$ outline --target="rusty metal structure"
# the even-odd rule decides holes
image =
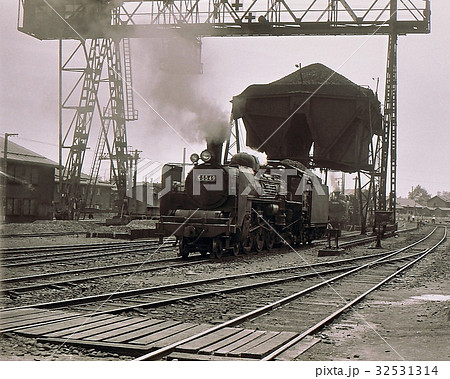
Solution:
[[[201,38],[227,36],[310,36],[385,35],[389,37],[384,108],[383,139],[372,146],[374,159],[373,168],[369,174],[369,194],[377,194],[361,201],[366,209],[395,210],[396,178],[397,124],[396,116],[397,108],[397,37],[401,35],[430,33],[430,0],[170,0],[19,0],[19,13],[18,30],[41,40],[75,40],[86,44],[88,40],[105,39],[120,41],[124,38],[161,38],[169,41],[180,38],[191,42],[193,55],[200,54]],[[81,116],[80,136],[73,138],[69,160],[78,168],[82,162],[89,129],[89,113]],[[89,83],[90,100],[95,102],[96,82],[95,76]],[[70,188],[76,188],[77,178],[75,174]],[[390,185],[389,196],[386,189],[389,181]],[[87,64],[86,72],[90,70]]]

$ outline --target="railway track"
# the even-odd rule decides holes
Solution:
[[[0,315],[2,332],[17,330],[17,320],[11,316],[5,324],[4,316],[19,312],[19,319],[30,317],[36,321],[31,328],[28,319],[23,321],[21,333],[25,335],[40,328],[48,329],[70,325],[76,325],[83,330],[89,326],[79,325],[80,320],[84,320],[90,327],[80,334],[74,334],[75,338],[69,341],[75,344],[89,344],[96,339],[101,346],[108,343],[100,340],[103,335],[94,325],[93,321],[103,317],[105,323],[100,330],[112,328],[116,320],[139,324],[148,320],[148,315],[159,319],[153,326],[143,330],[133,330],[134,337],[138,337],[139,343],[146,342],[143,346],[126,342],[125,351],[131,347],[130,355],[135,356],[141,355],[145,352],[163,348],[162,344],[176,337],[180,341],[191,332],[210,329],[239,317],[237,310],[248,313],[266,306],[268,301],[275,303],[288,292],[302,293],[310,287],[317,288],[300,296],[298,304],[272,307],[272,313],[279,308],[284,311],[278,316],[257,315],[251,322],[247,320],[201,336],[197,336],[195,346],[204,343],[210,344],[197,350],[192,348],[193,344],[188,342],[183,348],[177,347],[164,359],[184,359],[180,355],[187,354],[192,359],[203,359],[199,357],[238,359],[247,356],[251,359],[260,359],[250,354],[241,354],[238,350],[224,354],[226,343],[246,335],[249,339],[256,336],[251,331],[270,330],[263,335],[274,344],[276,334],[278,340],[298,338],[300,328],[307,330],[307,326],[300,326],[298,320],[306,319],[299,309],[308,309],[308,315],[314,313],[316,318],[320,316],[320,312],[316,310],[320,302],[325,307],[341,305],[333,301],[324,300],[325,295],[318,290],[322,282],[334,283],[341,280],[347,288],[354,288],[362,283],[373,286],[374,278],[364,278],[352,279],[346,273],[364,265],[371,268],[378,267],[388,255],[396,254],[390,258],[391,262],[384,262],[383,267],[397,268],[402,262],[416,260],[422,252],[413,246],[407,246],[412,252],[406,252],[406,248],[401,252],[385,252],[354,258],[321,263],[308,268],[299,266],[257,271],[236,275],[229,275],[196,281],[182,282],[163,287],[142,288],[143,293],[124,291],[106,299],[92,297],[86,300],[74,299],[74,303],[62,303],[50,305],[34,304],[1,310]],[[316,339],[312,341],[303,339],[273,359],[292,359],[293,351],[299,351],[298,345],[315,343]],[[159,329],[160,334],[164,335],[172,333],[176,330],[186,329],[183,333],[154,343],[147,343],[155,337],[149,330]],[[218,306],[218,311],[211,311],[208,320],[199,316],[207,309],[212,309]],[[123,329],[119,328],[117,334],[133,329],[132,324]],[[89,341],[79,340],[80,336],[93,334]],[[310,298],[306,300],[304,296],[311,296],[314,292],[319,298],[315,300]],[[107,348],[114,349],[118,346],[114,343]],[[285,314],[293,314],[295,322]],[[278,321],[286,317],[284,325]],[[346,279],[337,279],[341,275],[345,275]],[[126,340],[126,334],[118,339]],[[416,243],[426,243],[424,239]],[[227,308],[223,309],[223,304],[228,304]],[[228,335],[224,339],[218,335]],[[28,316],[24,316],[22,312],[27,312]],[[295,324],[295,330],[289,329]],[[230,261],[236,260],[230,256]],[[261,344],[261,349],[267,344]],[[217,349],[220,344],[223,348]],[[351,293],[345,297],[350,298]],[[98,294],[102,296],[111,294]],[[209,342],[216,339],[214,343]]]
[[[335,267],[325,270],[321,270],[320,265],[316,265],[315,270],[320,276],[317,281],[312,282],[313,276],[311,272],[307,273],[308,282],[302,281],[302,274],[293,272],[301,268],[292,268],[284,278],[274,278],[274,270],[256,273],[250,273],[254,278],[258,277],[263,279],[258,282],[249,283],[246,276],[245,284],[241,283],[240,288],[230,282],[239,278],[231,278],[224,287],[225,278],[216,278],[218,283],[222,283],[221,288],[215,287],[212,291],[192,294],[191,283],[181,283],[161,289],[163,293],[171,292],[171,296],[164,298],[159,297],[151,302],[129,305],[114,305],[109,309],[99,312],[89,312],[89,308],[83,307],[81,314],[73,307],[74,303],[62,303],[49,305],[39,304],[32,306],[3,310],[0,315],[6,315],[21,312],[29,312],[28,316],[22,314],[17,321],[10,317],[9,322],[2,321],[3,332],[9,331],[4,326],[11,326],[10,331],[17,330],[17,322],[23,329],[19,331],[25,335],[41,330],[50,330],[61,328],[64,324],[67,328],[58,332],[49,333],[51,337],[46,337],[49,341],[62,342],[55,335],[67,335],[66,331],[71,330],[65,340],[81,344],[85,343],[92,344],[94,340],[111,348],[117,347],[114,343],[100,341],[102,336],[109,336],[113,333],[119,333],[118,337],[108,339],[126,341],[129,335],[134,336],[135,340],[131,345],[127,345],[131,355],[137,355],[147,348],[151,350],[150,346],[159,347],[154,353],[143,355],[141,359],[161,359],[164,355],[183,354],[187,351],[202,356],[214,354],[214,357],[224,356],[228,359],[235,359],[245,357],[254,359],[267,357],[269,353],[261,355],[261,351],[276,341],[277,351],[281,346],[279,341],[297,341],[271,359],[286,359],[299,351],[298,345],[302,343],[303,339],[296,340],[306,332],[290,331],[288,325],[294,325],[298,329],[298,312],[287,312],[295,315],[296,323],[288,318],[286,324],[278,327],[283,331],[273,330],[277,323],[273,321],[273,312],[279,309],[284,309],[295,301],[303,301],[292,308],[296,311],[307,306],[312,307],[315,301],[310,299],[305,302],[305,296],[311,296],[311,294],[318,294],[320,289],[327,288],[330,283],[336,283],[341,280],[345,280],[366,269],[377,267],[392,267],[406,261],[413,262],[425,254],[431,252],[432,248],[426,248],[424,252],[415,252],[406,254],[407,250],[413,249],[418,244],[429,240],[432,236],[428,237],[397,251],[379,254],[374,254],[370,257],[360,257],[360,261],[365,260],[364,264],[355,265],[353,258],[334,262]],[[198,306],[205,299],[213,299],[212,303],[208,300],[205,307],[212,307],[216,302],[231,304],[232,309],[246,310],[253,307],[253,310],[235,317],[229,312],[224,312],[224,317],[229,318],[226,322],[206,327],[201,324],[197,326],[189,320],[179,321],[143,321],[148,318],[127,318],[123,316],[112,316],[111,313],[121,313],[137,309],[142,312],[143,308],[149,306],[153,309],[161,308],[161,314],[167,314],[165,307],[169,304],[181,303],[185,307],[192,309],[191,302],[195,300],[194,305]],[[251,339],[255,345],[253,350],[248,348],[243,354],[244,343],[240,348],[228,351],[226,347],[238,344]],[[162,347],[154,341],[156,335],[167,336],[160,341],[168,341],[178,338],[176,346],[172,344]],[[173,296],[177,286],[189,290],[191,294]],[[268,322],[272,327],[268,333],[256,332],[255,325],[261,331]],[[60,307],[58,311],[50,311],[53,313],[43,317],[44,308],[49,307],[55,310],[55,306]],[[359,277],[356,281],[360,284],[367,281],[369,286],[373,287],[374,279],[369,280]],[[201,333],[183,340],[182,336],[201,329]],[[256,324],[250,325],[246,323],[248,319],[263,320]],[[89,336],[89,342],[76,340],[82,336]],[[272,319],[263,321],[268,312],[272,312]],[[122,332],[130,331],[130,334],[120,334],[121,328],[113,320],[123,326]],[[23,319],[29,317],[37,321],[28,325],[29,321]],[[82,320],[88,324],[73,327]],[[318,297],[324,302],[324,296],[323,291]],[[168,338],[176,330],[181,333]],[[204,282],[210,289],[213,282],[209,281],[208,283]],[[300,281],[302,284],[300,288],[293,286]],[[362,294],[352,294],[353,300]],[[79,305],[86,302],[78,300],[74,301]],[[345,286],[355,288],[354,282]],[[259,301],[267,305],[257,307]],[[136,341],[146,342],[142,347]],[[116,299],[124,300],[121,293]],[[48,320],[39,323],[40,317]],[[316,311],[315,319],[322,313]],[[389,277],[392,273],[387,276],[385,272],[380,276]],[[267,304],[268,299],[277,299]],[[152,330],[160,334],[153,333],[146,335]],[[333,311],[334,317],[337,317],[337,311]],[[64,310],[60,306],[71,307]],[[72,325],[72,329],[67,329],[68,325]],[[147,328],[138,328],[139,324]],[[267,342],[260,340],[264,336]],[[285,291],[291,292],[286,297]],[[231,294],[238,297],[231,299]],[[186,313],[186,308],[179,310]],[[342,304],[334,305],[343,308]],[[270,353],[275,350],[271,346]],[[302,326],[306,331],[310,329]],[[328,318],[329,314],[321,319]],[[197,281],[197,285],[203,285]],[[224,300],[221,296],[227,296]],[[238,309],[238,301],[241,305]],[[240,280],[244,279],[242,274]],[[125,348],[122,343],[121,348]]]
[[[198,257],[193,257],[187,261],[183,261],[179,258],[170,258],[154,260],[144,260],[136,262],[118,264],[52,272],[48,272],[31,275],[8,277],[8,271],[6,271],[6,278],[0,280],[2,287],[2,292],[6,295],[16,298],[22,293],[48,288],[61,290],[60,298],[64,296],[64,289],[70,289],[80,283],[120,276],[128,276],[138,273],[152,272],[197,265],[206,259]],[[106,244],[95,244],[94,247],[103,250],[108,250],[107,254],[111,253],[113,255],[128,251],[130,244],[114,244],[115,248],[119,247],[118,251],[109,251],[110,247]],[[148,241],[144,241],[139,244],[132,243],[132,247],[139,246],[138,250],[132,250],[134,254],[140,251],[145,251],[153,245],[158,250],[165,250],[163,245],[157,245],[155,241],[149,241],[153,243],[148,247]],[[364,243],[368,243],[373,241],[373,237],[367,237],[345,242],[341,245],[349,248]],[[70,251],[61,253],[71,255],[74,249],[77,253],[79,247],[75,246],[66,247]],[[53,263],[61,260],[58,254]],[[169,244],[173,241],[169,239],[164,244]],[[349,234],[350,238],[357,234]],[[12,267],[8,264],[3,267]],[[124,246],[127,250],[121,250]],[[81,275],[90,273],[92,275]],[[84,253],[85,248],[81,249]],[[89,245],[88,249],[93,247]]]
[[[47,252],[62,251],[84,250],[87,251],[106,248],[113,246],[117,247],[122,246],[128,247],[131,246],[141,246],[147,244],[153,244],[157,242],[157,239],[143,239],[138,241],[128,241],[100,242],[85,244],[61,244],[37,246],[7,247],[0,248],[0,252],[5,256],[12,254],[38,254]],[[164,239],[165,242],[175,242],[174,238],[169,237]]]
[[[29,308],[44,308],[53,309],[83,304],[88,304],[95,307],[106,306],[103,302],[108,301],[108,307],[111,307],[112,300],[117,299],[121,302],[126,301],[136,301],[135,306],[117,307],[106,312],[115,313],[140,308],[165,305],[184,300],[190,300],[203,297],[214,296],[218,294],[256,288],[294,280],[304,279],[320,275],[325,275],[352,268],[355,262],[387,256],[390,252],[361,257],[345,259],[308,265],[303,265],[269,270],[248,272],[241,274],[221,276],[211,278],[165,285],[118,292],[113,292],[76,298],[40,303],[35,303],[6,310]],[[156,293],[157,300],[145,303],[146,295]],[[242,286],[238,284],[244,277],[250,282]],[[212,288],[210,284],[220,283]],[[189,293],[185,294],[188,287]]]
[[[405,271],[432,252],[446,240],[447,232],[446,228],[441,238],[419,253],[393,260],[391,257],[409,249],[418,243],[411,245],[378,259],[355,268],[311,286],[249,312],[238,316],[194,335],[138,357],[137,360],[150,360],[161,359],[168,356],[176,350],[186,351],[190,348],[197,354],[216,354],[220,356],[251,358],[264,360],[285,359],[294,359],[306,349],[301,343],[307,337],[316,332],[362,300],[369,294]],[[261,322],[247,321],[266,317],[266,322],[273,322],[282,308],[286,313],[286,304],[291,308],[297,309],[316,301],[324,302],[324,297],[329,301],[325,303],[327,309],[320,312],[316,311],[313,318],[309,312],[307,322],[300,326],[298,324],[298,312],[294,319],[288,319],[292,326],[293,320],[296,329],[301,331],[296,334],[285,334],[282,339],[279,333],[265,339],[261,336],[255,336],[240,344],[241,337],[236,339],[236,334],[253,330],[255,326],[260,326]],[[330,312],[331,303],[329,297],[324,296],[323,289],[331,289],[331,299],[339,298],[343,301],[333,305],[334,309]],[[351,279],[351,283],[346,285],[346,290],[343,294],[341,282],[339,292],[329,285]],[[406,262],[390,270],[386,270],[386,263],[390,264],[402,261]],[[220,334],[222,330],[222,337],[213,343],[209,342],[214,334]],[[366,273],[361,275],[361,270],[372,268],[370,275]],[[238,325],[244,328],[238,331],[232,329]],[[359,283],[360,289],[355,291],[355,283]],[[225,329],[230,332],[224,337]],[[360,275],[355,280],[355,274]],[[252,336],[250,331],[246,336]],[[203,339],[204,343],[198,343]]]
[[[154,260],[147,260],[138,262],[87,268],[54,272],[18,277],[13,277],[0,280],[2,287],[2,292],[6,294],[15,294],[37,290],[50,287],[61,286],[70,286],[78,283],[117,276],[126,276],[131,275],[137,272],[141,273],[168,269],[169,268],[177,268],[195,265],[205,261],[206,259],[202,257],[192,257],[187,261],[180,258],[169,258]],[[109,273],[99,274],[81,277],[73,277],[82,274],[97,272],[103,272],[106,271],[112,271]],[[13,287],[9,287],[8,284],[21,282],[34,284],[24,284],[20,286]],[[54,277],[61,277],[57,280],[39,282],[40,279],[56,278]]]
[[[162,245],[154,240],[150,241],[142,241],[138,243],[120,243],[85,245],[77,245],[57,247],[34,248],[20,249],[14,253],[10,250],[5,251],[3,261],[2,267],[6,268],[30,266],[34,266],[48,264],[52,264],[58,262],[67,262],[84,261],[87,259],[92,259],[130,253],[136,254],[159,249],[165,249],[169,248],[170,243],[176,240],[166,240]]]
[[[86,232],[81,230],[80,231],[76,231],[56,232],[50,232],[44,233],[46,232],[36,233],[18,233],[4,234],[0,234],[0,238],[18,238],[39,237],[47,237],[68,236],[75,236],[82,235],[86,234]]]

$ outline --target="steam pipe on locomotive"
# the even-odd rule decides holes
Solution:
[[[325,234],[328,217],[328,188],[322,184],[320,179],[298,162],[289,160],[271,161],[269,165],[261,166],[257,158],[247,153],[236,153],[226,165],[221,163],[222,144],[208,141],[207,148],[200,155],[192,153],[191,157],[194,167],[187,175],[184,188],[172,183],[170,188],[163,189],[160,201],[160,218],[156,228],[161,237],[175,235],[179,243],[179,255],[186,258],[191,252],[199,252],[203,255],[210,254],[212,258],[221,258],[225,250],[235,255],[266,249],[285,243],[294,245],[310,243]]]

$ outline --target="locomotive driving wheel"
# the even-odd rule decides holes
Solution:
[[[242,230],[238,235],[241,240],[240,244],[240,248],[243,254],[247,254],[251,251],[253,243],[250,233],[250,231],[251,219],[249,214],[247,214],[244,219],[243,223],[243,227]],[[242,237],[245,236],[247,237]]]
[[[231,251],[234,257],[238,256],[240,250],[240,246],[238,242],[235,242],[231,244]]]
[[[276,241],[275,235],[273,231],[271,230],[265,230],[264,235],[264,239],[265,245],[268,250],[272,249]]]
[[[223,255],[223,245],[222,241],[220,237],[215,237],[212,239],[211,248],[211,258],[214,259],[221,259]]]
[[[250,236],[244,239],[244,240],[240,242],[241,251],[245,254],[247,254],[251,251],[252,245],[252,240]]]
[[[260,252],[263,250],[264,246],[264,229],[260,228],[253,232],[252,236],[253,242],[253,246],[256,252]]]

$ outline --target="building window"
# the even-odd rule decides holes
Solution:
[[[13,215],[13,211],[14,199],[8,198],[6,201],[7,206],[6,207],[6,215]]]
[[[23,202],[23,215],[25,216],[30,215],[30,200],[28,199],[24,199]]]
[[[31,199],[30,202],[30,215],[36,215],[37,213],[36,205],[36,201],[35,199]]]
[[[14,199],[14,205],[13,214],[16,215],[21,215],[22,205],[22,199]]]
[[[36,202],[35,199],[24,199],[23,202],[23,215],[31,215],[29,216],[35,215],[35,206]]]
[[[34,167],[31,168],[30,177],[30,183],[34,185],[37,185],[39,181],[39,172],[38,168]]]
[[[22,213],[22,199],[8,198],[6,200],[6,213],[7,215],[20,216]]]

